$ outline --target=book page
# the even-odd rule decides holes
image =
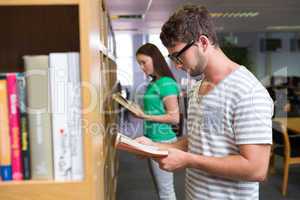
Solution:
[[[138,114],[142,112],[143,112],[138,105],[128,100],[123,97],[122,97],[120,93],[116,93],[112,95],[113,99],[123,106],[127,109],[133,113],[137,115]]]
[[[159,151],[160,149],[158,147],[152,146],[147,145],[139,143],[135,141],[130,138],[123,135],[122,134],[121,141],[123,143],[125,143],[133,146],[139,149],[146,151]]]
[[[168,151],[166,150],[162,150],[157,147],[143,144],[139,143],[132,139],[120,133],[118,133],[116,137],[116,139],[115,146],[119,149],[127,151],[135,154],[147,156],[145,157],[163,157],[168,155]]]

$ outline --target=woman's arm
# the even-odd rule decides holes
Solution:
[[[172,95],[170,96],[166,96],[163,100],[166,112],[166,114],[164,115],[144,115],[144,119],[149,121],[153,121],[163,123],[178,124],[180,119],[179,113],[178,98],[176,95]]]

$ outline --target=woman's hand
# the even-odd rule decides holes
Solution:
[[[135,108],[134,109],[136,112],[133,113],[135,117],[143,119],[146,119],[147,117],[147,116],[140,107],[136,105],[131,105]]]

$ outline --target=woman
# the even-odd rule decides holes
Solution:
[[[163,56],[157,47],[153,44],[147,43],[139,48],[136,53],[136,58],[141,68],[147,76],[151,77],[152,80],[147,87],[144,97],[144,113],[141,113],[138,117],[145,119],[144,126],[144,135],[153,141],[165,143],[171,143],[176,141],[176,135],[171,126],[179,123],[179,110],[178,101],[179,89],[174,77],[167,64]],[[160,199],[163,200],[172,200],[176,199],[173,181],[173,173],[165,171],[160,169],[158,163],[150,159],[149,164],[150,171],[152,176]]]

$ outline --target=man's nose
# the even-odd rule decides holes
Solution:
[[[177,70],[182,68],[184,66],[180,63],[175,63],[175,66]]]

